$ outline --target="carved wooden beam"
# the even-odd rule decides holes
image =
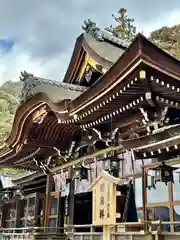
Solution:
[[[175,125],[169,126],[167,127],[159,128],[158,131],[154,131],[154,132],[148,135],[143,136],[134,138],[133,139],[123,140],[119,142],[124,146],[124,148],[128,149],[137,148],[143,146],[145,146],[152,143],[157,143],[160,141],[165,140],[173,136],[176,136],[180,134],[180,124]]]
[[[71,161],[64,164],[60,166],[56,167],[52,169],[52,172],[58,172],[62,170],[63,169],[67,169],[71,166],[84,163],[85,165],[86,163],[86,162],[91,160],[92,162],[94,158],[102,155],[109,152],[121,150],[121,149],[123,150],[122,146],[117,146],[115,147],[109,147],[105,149],[94,153],[90,155],[85,156],[74,160],[71,160]]]
[[[35,122],[42,123],[47,114],[47,111],[46,106],[44,106],[42,107],[35,112],[32,116],[32,120]]]
[[[141,70],[139,74],[139,77],[144,88],[145,94],[145,99],[149,105],[149,106],[154,107],[156,107],[156,104],[153,98],[152,91],[150,86],[149,81],[147,77],[146,71],[145,70]]]

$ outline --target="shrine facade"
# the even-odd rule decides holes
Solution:
[[[21,101],[15,115],[11,132],[5,146],[0,153],[0,167],[13,167],[31,171],[32,173],[12,180],[14,184],[8,187],[1,187],[1,228],[30,228],[40,231],[47,228],[49,232],[56,232],[74,225],[76,231],[81,231],[84,224],[85,231],[89,231],[93,222],[93,200],[92,193],[89,189],[95,179],[104,174],[109,174],[110,183],[114,184],[115,178],[121,180],[117,187],[117,192],[121,192],[121,198],[116,198],[117,210],[117,224],[129,221],[130,222],[140,219],[146,222],[160,220],[167,223],[163,226],[163,231],[172,232],[179,232],[180,207],[179,181],[180,113],[180,62],[153,44],[141,34],[138,34],[131,44],[121,40],[104,31],[97,29],[89,29],[77,38],[72,56],[66,73],[62,82],[37,77],[25,71],[21,73],[20,79],[23,83]],[[102,231],[102,226],[96,226],[94,231],[98,232]]]

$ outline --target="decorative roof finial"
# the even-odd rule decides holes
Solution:
[[[26,79],[31,78],[31,79],[35,76],[33,74],[29,73],[24,70],[24,72],[21,71],[21,74],[19,78],[21,82],[22,80],[24,82]]]
[[[96,23],[89,19],[87,20],[85,20],[83,26],[82,24],[82,28],[85,32],[90,34],[95,38],[100,41],[103,41],[103,37],[101,32],[99,28],[97,27]]]

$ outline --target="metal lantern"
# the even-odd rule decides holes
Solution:
[[[88,139],[88,140],[92,140],[93,137],[92,130],[88,130],[88,137],[87,135]]]
[[[80,179],[81,178],[80,167],[76,167],[73,171],[73,179]]]
[[[83,166],[81,166],[80,171],[81,179],[85,179],[88,180],[88,171],[89,169]]]
[[[15,200],[19,200],[22,199],[23,195],[22,189],[20,188],[18,188],[14,190],[13,197]]]
[[[103,164],[103,169],[106,171],[110,171],[111,167],[111,162],[110,158],[106,158],[108,159],[104,159]]]
[[[70,167],[68,169],[67,179],[66,177],[66,183],[70,183],[73,177],[73,169],[74,168]]]
[[[120,160],[122,160],[116,157],[112,157],[111,160],[111,169],[118,169],[119,171],[120,164]]]
[[[163,163],[158,166],[152,169],[153,170],[155,171],[155,176],[154,180],[155,184],[157,182],[163,182],[167,185],[168,182],[172,182],[174,183],[173,171],[177,170],[179,168],[175,167],[174,167],[167,165],[163,162],[161,162]]]
[[[3,192],[1,199],[3,203],[5,203],[9,201],[10,201],[12,193],[10,190],[7,190]]]
[[[104,170],[109,172],[111,174],[116,177],[119,177],[120,162],[122,159],[116,157],[118,156],[113,156],[109,158],[108,158],[103,161],[103,168]]]
[[[83,180],[84,179],[88,179],[88,171],[89,169],[81,165],[81,166],[74,168],[73,173],[73,179],[78,179]]]

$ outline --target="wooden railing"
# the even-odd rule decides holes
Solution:
[[[32,238],[33,234],[33,229],[31,228],[2,228],[4,229],[0,229],[0,239],[5,240],[25,240],[34,239]]]
[[[55,239],[64,240],[103,240],[103,232],[96,232],[96,227],[92,225],[69,225],[62,228],[42,228],[38,227],[30,228],[19,228],[5,229],[1,229],[0,234],[0,240],[51,240],[57,240]],[[157,221],[155,222],[149,222],[127,223],[123,223],[112,226],[111,225],[111,229],[109,239],[114,240],[180,240],[180,232],[163,232],[163,225],[180,225],[180,222],[163,222]]]
[[[11,228],[1,229],[0,236],[0,240],[28,240],[49,240],[49,239],[53,240],[57,239],[62,240],[90,240],[102,240],[102,233],[94,232],[93,233],[93,229],[92,225],[72,225],[74,226],[69,226],[65,228],[42,228],[38,227],[30,228]],[[76,232],[78,228],[84,228],[90,230],[87,232]]]

